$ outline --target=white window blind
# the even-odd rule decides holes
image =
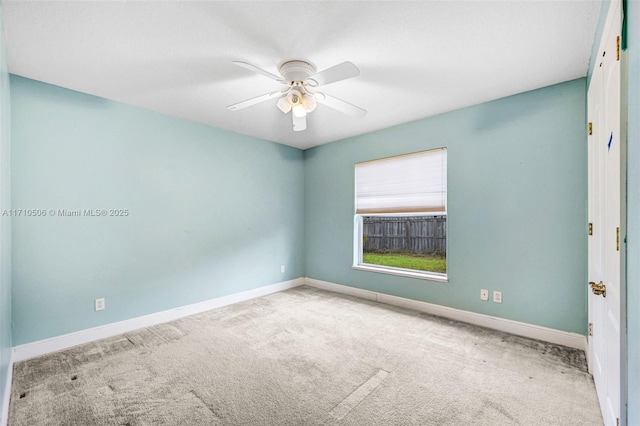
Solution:
[[[356,214],[391,213],[438,212],[446,212],[447,176],[446,148],[439,149],[401,156],[355,164],[356,180]]]

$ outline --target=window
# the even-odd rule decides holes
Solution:
[[[356,196],[354,268],[413,277],[446,281],[447,227],[447,165],[446,148],[410,154],[355,164]]]

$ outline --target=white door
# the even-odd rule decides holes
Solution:
[[[590,284],[589,299],[589,321],[591,325],[589,340],[590,369],[593,375],[605,425],[617,426],[621,414],[620,384],[620,312],[621,308],[620,285],[620,230],[621,150],[620,125],[620,64],[618,47],[620,31],[620,1],[612,2],[608,16],[588,92],[588,114],[592,129],[588,144],[589,190],[588,211],[591,234],[589,238],[589,281],[596,285]]]

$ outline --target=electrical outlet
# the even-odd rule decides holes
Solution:
[[[485,289],[481,289],[480,296],[481,300],[486,301],[490,300],[489,299],[489,290]]]
[[[105,298],[99,298],[95,299],[95,311],[100,311],[105,309]]]
[[[502,303],[502,295],[501,291],[494,291],[493,294],[493,302],[498,303]]]
[[[284,273],[285,271],[285,265],[281,265],[280,271],[282,272],[280,273]]]

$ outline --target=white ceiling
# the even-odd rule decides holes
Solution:
[[[600,0],[538,1],[356,1],[236,2],[156,1],[144,2],[26,1],[2,1],[8,65],[12,73],[37,80],[299,148],[307,148],[518,93],[586,76],[600,8]],[[321,104],[308,118],[307,131],[292,132],[290,115],[284,115],[273,100],[238,111],[228,111],[226,105],[282,88],[274,81],[233,64],[234,60],[245,61],[278,75],[277,65],[288,59],[306,59],[322,70],[344,61],[351,61],[361,69],[361,76],[322,87],[325,92],[369,110],[362,120],[345,116]]]

